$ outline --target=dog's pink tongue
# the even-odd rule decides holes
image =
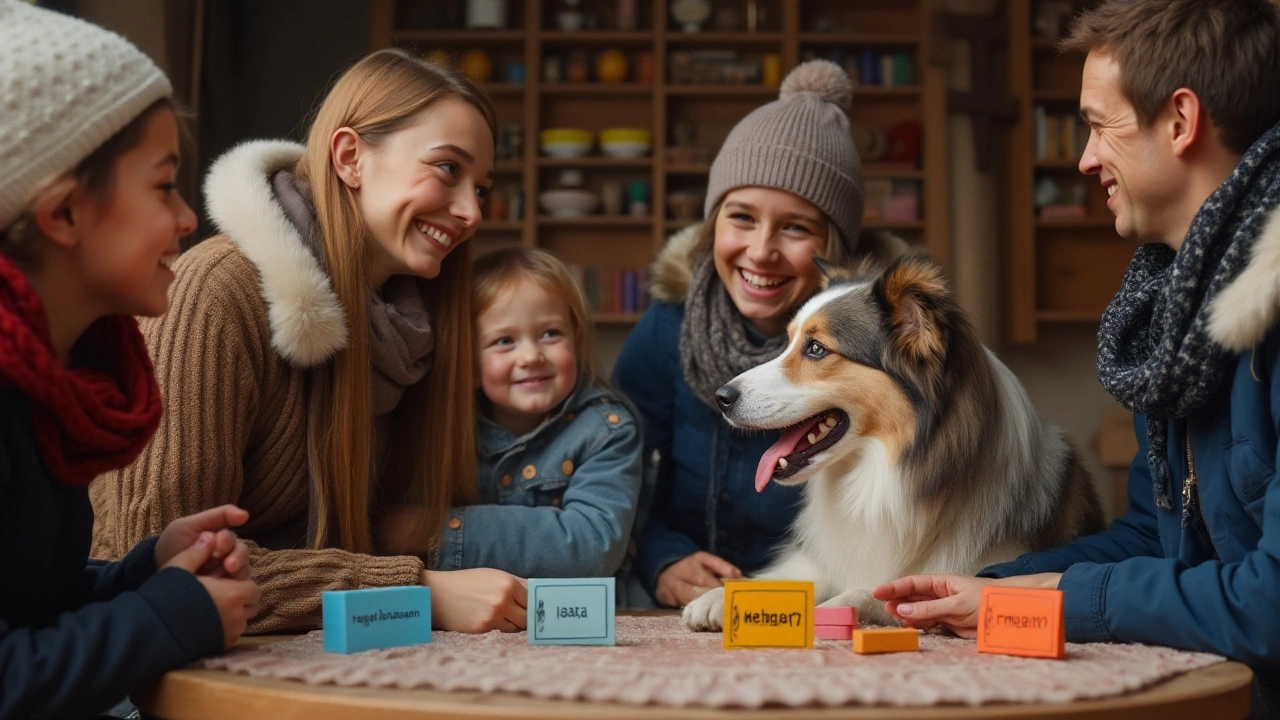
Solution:
[[[763,492],[775,471],[779,459],[792,453],[799,442],[805,435],[808,425],[801,424],[783,434],[781,438],[764,453],[758,466],[755,481],[756,492]]]

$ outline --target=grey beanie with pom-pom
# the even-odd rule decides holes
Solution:
[[[760,186],[784,190],[808,200],[824,212],[840,232],[845,249],[852,251],[860,234],[863,212],[862,164],[853,141],[846,112],[852,101],[853,85],[846,72],[833,62],[818,60],[799,64],[783,81],[779,99],[752,111],[732,129],[711,167],[704,212],[708,218],[729,190],[746,186]]]

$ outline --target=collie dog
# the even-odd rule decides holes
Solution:
[[[815,259],[827,280],[826,288],[802,306],[788,327],[789,343],[780,357],[740,375],[717,391],[717,400],[728,423],[747,430],[783,429],[781,439],[760,459],[755,482],[758,492],[770,482],[805,486],[803,505],[775,562],[753,577],[763,579],[814,581],[817,604],[856,607],[862,620],[895,625],[869,591],[879,584],[914,573],[976,574],[981,568],[1103,529],[1099,501],[1089,477],[1061,430],[1042,421],[1014,375],[982,345],[945,284],[940,266],[923,254],[908,253],[880,270],[868,265],[838,271]],[[693,630],[719,630],[723,620],[723,588],[716,588],[686,606],[683,621]]]

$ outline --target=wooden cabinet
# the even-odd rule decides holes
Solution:
[[[769,85],[807,57],[835,58],[857,75],[871,72],[876,84],[858,83],[850,116],[856,137],[869,152],[864,159],[869,195],[867,226],[890,229],[931,250],[945,265],[951,257],[947,224],[945,70],[929,64],[931,0],[709,0],[710,17],[693,33],[672,18],[672,0],[539,0],[499,2],[508,15],[502,28],[467,29],[467,4],[461,0],[374,0],[371,6],[372,47],[403,46],[424,54],[442,51],[455,60],[491,66],[491,78],[483,84],[496,106],[501,126],[522,129],[523,142],[516,156],[501,156],[494,171],[499,210],[520,195],[520,214],[486,219],[476,237],[477,253],[507,245],[544,246],[596,280],[596,322],[632,322],[641,308],[609,301],[609,286],[629,272],[642,284],[642,273],[670,233],[700,218],[710,162],[731,128],[751,110],[778,97],[778,87]],[[599,130],[631,126],[652,132],[653,151],[643,157],[619,158],[593,153],[579,158],[548,157],[538,150],[540,130],[566,127]],[[579,179],[581,186],[598,193],[649,191],[647,213],[595,214],[571,218],[551,216],[538,206],[538,193]],[[597,73],[598,60],[608,51],[620,52],[628,68],[620,82],[602,82]],[[915,133],[920,150],[913,154],[909,146]],[[682,206],[695,209],[692,217],[678,213]],[[563,13],[578,14],[564,25]]]
[[[1020,101],[1019,118],[1010,135],[1006,189],[1010,246],[1007,256],[1007,340],[1016,343],[1035,343],[1039,329],[1049,323],[1097,322],[1120,283],[1136,246],[1116,233],[1113,216],[1098,178],[1081,174],[1077,166],[1087,139],[1087,129],[1079,119],[1078,107],[1083,55],[1058,53],[1055,36],[1076,10],[1091,3],[1054,0],[1025,0],[1007,3],[1010,32],[1010,75],[1014,94]]]

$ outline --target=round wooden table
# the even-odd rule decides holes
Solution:
[[[779,718],[797,720],[844,718],[867,720],[1014,718],[1105,718],[1117,720],[1238,719],[1248,715],[1253,674],[1247,666],[1234,662],[1224,662],[1184,674],[1139,692],[1115,698],[1066,704],[955,706],[899,708],[880,707],[729,709],[675,708],[535,699],[525,695],[309,685],[300,682],[250,677],[219,670],[191,669],[172,671],[131,698],[146,716],[172,720],[415,720],[430,718],[502,719],[539,718],[644,720],[668,718]],[[245,637],[240,644],[250,646],[288,639],[292,636]]]

